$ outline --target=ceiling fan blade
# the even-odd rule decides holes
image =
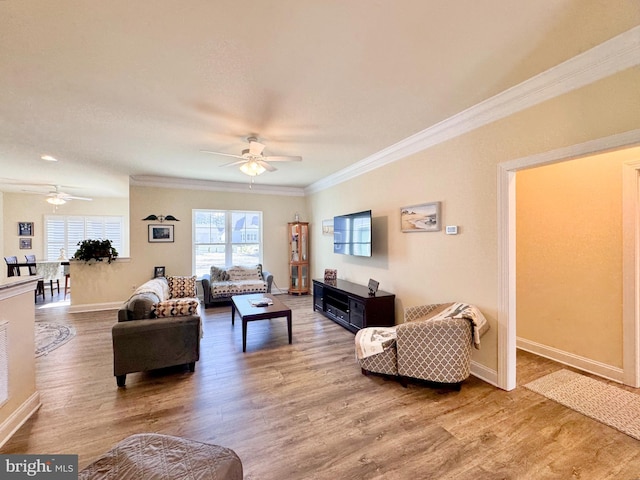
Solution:
[[[50,195],[50,193],[48,192],[35,191],[27,190],[23,190],[25,189],[21,190],[24,193],[30,194],[45,195]]]
[[[279,162],[298,161],[302,161],[302,157],[300,156],[268,156],[263,159],[269,162]]]
[[[251,155],[260,156],[262,153],[265,147],[265,145],[258,142],[254,140],[251,140],[249,146],[249,152]]]
[[[238,165],[248,162],[247,161],[246,159],[241,159],[243,160],[239,160],[221,165],[219,166],[222,167],[226,167]]]
[[[202,153],[212,154],[215,155],[226,156],[235,158],[244,159],[242,156],[233,154],[229,154],[218,152],[211,151],[201,150]]]
[[[256,163],[263,167],[266,170],[270,172],[276,171],[277,169],[265,161],[263,160],[256,160]]]
[[[62,198],[66,200],[78,200],[87,201],[91,201],[94,199],[87,197],[83,197],[67,195],[61,195]]]

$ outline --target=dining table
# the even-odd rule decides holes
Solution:
[[[21,262],[13,264],[7,264],[7,277],[21,276],[22,274],[21,268],[27,268],[35,266],[37,275],[42,276],[44,280],[60,278],[63,274],[61,271],[61,267],[69,266],[69,260],[56,260],[52,261],[38,260],[35,262]],[[30,274],[27,269],[26,275]],[[16,274],[16,269],[20,272]]]

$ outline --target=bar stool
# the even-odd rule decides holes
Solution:
[[[70,285],[70,269],[69,265],[64,265],[63,268],[63,273],[65,278],[64,293],[64,298],[66,301],[66,297],[69,291]]]

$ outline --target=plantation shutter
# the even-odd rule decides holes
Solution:
[[[112,241],[112,245],[119,253],[123,251],[123,216],[73,216],[51,215],[45,217],[45,252],[48,260],[55,260],[59,258],[61,249],[65,249],[66,258],[71,258],[78,248],[78,243],[86,239],[108,239]]]

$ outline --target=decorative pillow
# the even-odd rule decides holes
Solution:
[[[262,280],[261,269],[261,264],[260,266],[260,271],[256,265],[256,267],[250,266],[233,266],[228,269],[228,273],[231,281],[254,280]]]
[[[210,272],[211,281],[214,282],[228,281],[230,278],[228,273],[226,269],[213,266],[212,265]]]
[[[186,277],[188,276],[169,276],[167,278],[170,294],[170,298],[179,298],[196,297],[196,276]]]
[[[177,299],[175,300],[171,300],[155,303],[152,310],[152,315],[158,318],[177,316],[197,315],[198,311],[199,301],[194,299]]]

